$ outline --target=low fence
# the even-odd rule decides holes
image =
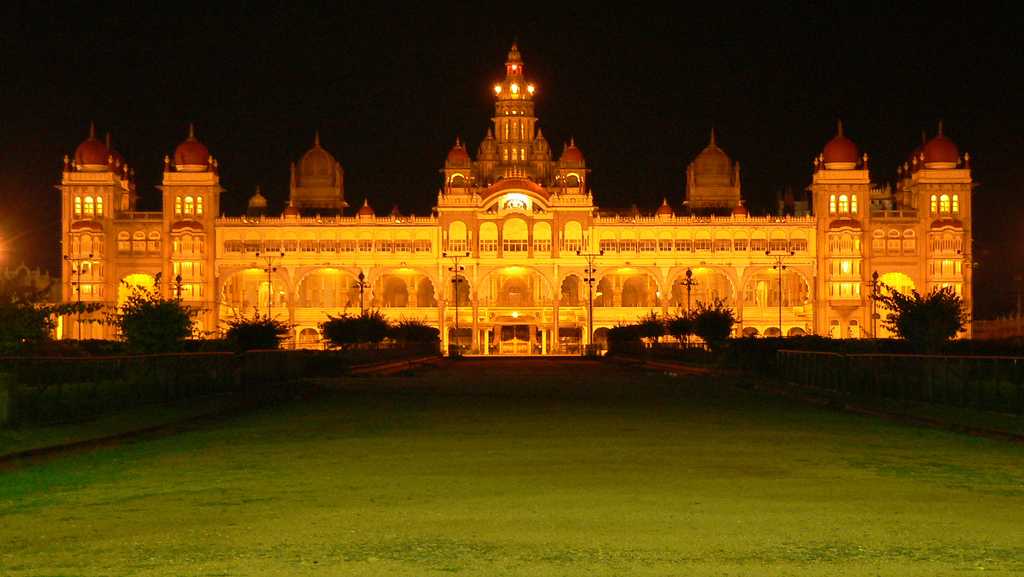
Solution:
[[[342,375],[357,365],[439,354],[437,344],[328,351],[281,350],[251,351],[240,354],[219,352],[97,357],[0,357],[0,425],[48,424],[80,420],[141,405],[172,402],[219,395],[238,395],[242,398],[258,400],[295,395],[304,378]]]
[[[836,392],[856,399],[922,402],[1009,413],[1024,414],[1024,357],[998,356],[961,356],[898,354],[846,354],[812,351],[778,350],[776,360],[777,376],[786,381]]]

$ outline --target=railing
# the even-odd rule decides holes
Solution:
[[[899,210],[872,210],[870,214],[872,218],[884,218],[907,219],[916,219],[918,215],[918,211],[915,209],[903,209]]]
[[[195,353],[94,357],[0,357],[0,424],[44,424],[76,421],[141,405],[165,403],[221,395],[237,395],[243,399],[269,399],[293,396],[304,378],[342,375],[355,365],[440,354],[436,342],[382,347],[362,347],[336,351],[286,350],[250,351],[242,354],[226,353]]]
[[[1019,414],[1024,413],[1024,357],[998,356],[956,356],[901,354],[841,354],[828,352],[779,350],[776,355],[778,376],[786,381],[827,390],[854,398],[873,400],[891,400],[905,402],[921,402]]]

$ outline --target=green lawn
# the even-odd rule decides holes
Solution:
[[[464,362],[449,370],[426,371],[413,377],[363,380],[315,398],[203,425],[200,429],[0,472],[0,575],[363,575],[370,576],[659,575],[852,575],[915,576],[1024,574],[1024,446],[917,428],[807,407],[699,378],[625,372],[615,365],[580,361]]]

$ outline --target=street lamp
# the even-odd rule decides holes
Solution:
[[[678,285],[686,288],[686,306],[687,316],[690,316],[691,302],[691,293],[692,287],[696,286],[699,283],[693,279],[693,274],[692,270],[688,268],[685,272],[685,280],[677,282]]]
[[[273,296],[272,275],[277,271],[277,267],[273,265],[273,258],[282,258],[286,255],[284,251],[279,251],[279,257],[276,255],[264,255],[261,257],[261,252],[257,251],[255,254],[257,258],[263,258],[266,259],[267,265],[263,270],[268,274],[268,308],[267,317],[268,319],[272,316]]]
[[[460,332],[459,325],[459,286],[463,279],[458,275],[466,268],[458,263],[463,258],[471,256],[469,251],[463,253],[450,255],[446,252],[441,253],[443,258],[449,258],[453,259],[454,264],[447,269],[454,274],[452,280],[453,285],[455,305],[455,334],[457,351],[459,346],[459,336]]]
[[[81,265],[83,261],[91,261],[93,257],[93,253],[89,253],[85,259],[81,258],[76,258],[69,255],[63,255],[65,261],[69,262],[72,268],[72,272],[76,275],[75,287],[76,297],[77,323],[77,339],[81,341],[81,315],[82,311],[81,300],[81,281],[82,267]]]
[[[175,280],[175,286],[176,300],[180,302],[181,300],[182,287],[182,283],[183,279],[180,273],[175,276],[174,282]]]
[[[872,323],[872,333],[871,335],[873,339],[877,339],[877,320],[879,316],[877,312],[878,282],[879,275],[876,269],[871,276],[871,289],[872,311],[871,317]]]
[[[597,280],[595,275],[596,269],[594,266],[594,262],[597,257],[603,256],[604,250],[600,250],[598,253],[590,252],[585,253],[578,250],[576,254],[585,258],[587,262],[587,266],[584,271],[586,275],[584,281],[588,286],[588,322],[587,349],[593,349],[593,285]]]
[[[357,276],[357,282],[352,285],[352,288],[358,288],[360,296],[360,314],[361,316],[365,315],[364,300],[364,292],[366,288],[369,288],[369,283],[365,282],[365,275],[361,270]]]
[[[795,251],[791,250],[774,252],[770,250],[765,251],[766,256],[774,257],[776,263],[772,268],[779,271],[778,284],[779,291],[778,320],[780,337],[784,337],[783,325],[782,321],[783,301],[782,271],[787,268],[783,263],[783,259],[788,256],[795,256]]]

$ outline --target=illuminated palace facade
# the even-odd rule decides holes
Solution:
[[[368,200],[346,211],[342,165],[316,141],[292,167],[288,207],[279,215],[268,215],[266,199],[256,192],[245,215],[221,215],[218,163],[192,132],[164,162],[161,211],[137,212],[135,180],[123,157],[92,133],[65,162],[62,177],[63,298],[116,305],[127,296],[126,284],[151,284],[158,278],[161,291],[201,310],[198,328],[210,335],[236,314],[268,314],[291,323],[296,346],[319,346],[319,324],[330,314],[358,314],[361,308],[379,310],[390,319],[417,319],[441,328],[443,343],[457,342],[480,354],[567,354],[604,337],[608,328],[650,313],[675,314],[714,298],[724,298],[739,318],[736,335],[817,334],[846,338],[885,334],[872,320],[873,277],[898,290],[952,287],[971,303],[971,271],[969,267],[972,180],[968,159],[942,131],[912,152],[893,186],[880,187],[871,183],[867,156],[839,129],[814,160],[810,188],[812,208],[783,216],[753,216],[742,205],[739,166],[719,147],[714,135],[685,171],[685,204],[678,211],[665,201],[653,214],[616,214],[598,210],[589,187],[589,170],[579,146],[570,141],[556,157],[537,124],[534,108],[535,85],[527,80],[519,52],[514,45],[507,58],[505,78],[494,85],[494,121],[473,157],[458,139],[443,164],[443,181],[432,216],[376,213]],[[64,337],[114,338],[113,327],[66,319]],[[591,277],[594,336],[587,333]],[[587,254],[597,254],[589,272]]]

